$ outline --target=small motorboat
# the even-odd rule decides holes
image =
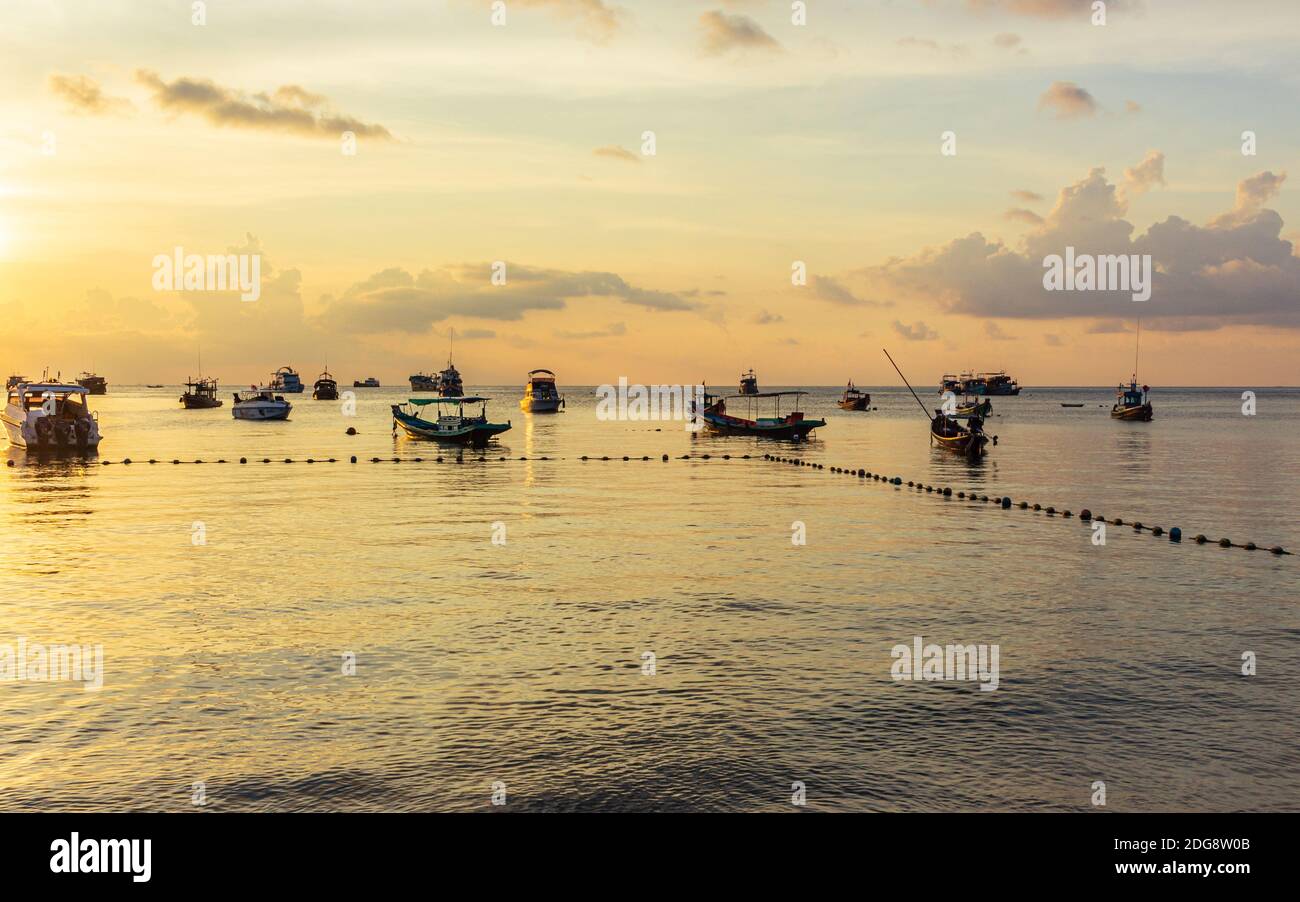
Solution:
[[[1147,422],[1153,420],[1153,409],[1148,397],[1149,386],[1143,384],[1139,390],[1135,375],[1127,386],[1122,384],[1117,387],[1116,394],[1116,401],[1111,410],[1111,416],[1115,419]]]
[[[555,413],[564,407],[564,399],[558,392],[556,386],[556,377],[552,371],[545,369],[536,369],[528,372],[524,395],[519,404],[523,411],[533,413]]]
[[[759,394],[759,388],[757,378],[754,371],[751,367],[747,372],[741,375],[739,385],[739,395],[755,396]]]
[[[76,380],[77,384],[85,388],[92,395],[102,395],[107,393],[107,383],[104,377],[88,372],[83,372]]]
[[[870,395],[856,388],[851,380],[850,380],[838,404],[841,409],[853,411],[865,411],[870,409]]]
[[[187,409],[208,409],[223,406],[223,401],[216,396],[219,381],[215,378],[205,378],[201,377],[197,379],[187,379],[185,385],[187,389],[180,397],[180,403]]]
[[[279,395],[270,387],[261,387],[251,386],[251,391],[242,394],[235,393],[232,408],[232,416],[237,419],[265,421],[274,420],[287,420],[292,409],[292,404]]]
[[[381,385],[378,379],[374,377],[369,377],[364,380],[354,380],[353,387],[356,388],[379,388]]]
[[[38,382],[20,382],[9,387],[6,403],[1,416],[11,445],[36,451],[59,450],[89,451],[96,448],[101,440],[97,416],[89,411],[88,397],[92,392],[83,385],[62,383],[57,377],[54,381],[44,378]]]
[[[337,380],[326,370],[320,374],[313,387],[313,398],[317,400],[338,400],[338,394]]]
[[[394,432],[399,426],[409,437],[453,444],[467,444],[479,449],[485,447],[491,438],[510,429],[511,423],[490,423],[486,416],[486,397],[461,396],[452,398],[412,398],[404,405],[391,405],[394,421]],[[428,405],[436,405],[437,420],[425,419],[422,415]],[[466,404],[480,404],[478,415],[465,413]],[[454,409],[455,413],[443,413],[444,407]]]
[[[809,393],[801,391],[789,391],[751,394],[740,394],[728,397],[717,397],[705,393],[704,406],[699,412],[699,417],[707,428],[716,433],[724,435],[747,435],[781,439],[806,440],[811,432],[826,425],[824,420],[807,419],[803,412],[799,410],[801,398]],[[748,405],[748,418],[731,415],[727,411],[727,400],[743,399]],[[774,417],[763,417],[754,415],[758,400],[769,398],[774,400]],[[781,411],[782,398],[794,398],[791,411],[783,415]]]
[[[285,393],[304,393],[305,387],[298,373],[289,366],[281,366],[272,376],[272,380],[269,386],[270,390]]]

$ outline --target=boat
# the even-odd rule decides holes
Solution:
[[[954,393],[964,393],[964,377],[951,374],[944,374],[941,378],[938,391],[941,395],[950,391]]]
[[[409,377],[410,387],[412,391],[437,391],[439,386],[439,376],[436,374],[427,374],[422,371]]]
[[[963,389],[966,394],[982,396],[1012,396],[1019,395],[1021,388],[1017,381],[1002,371],[988,373],[968,374],[963,374]]]
[[[1153,408],[1148,398],[1149,386],[1143,384],[1139,390],[1135,374],[1128,385],[1120,384],[1116,391],[1116,401],[1112,408],[1111,415],[1115,419],[1149,422],[1153,417]]]
[[[931,442],[938,442],[941,447],[971,457],[977,457],[984,453],[984,448],[990,438],[982,431],[983,418],[977,415],[961,417],[945,413],[941,410],[936,410],[931,422]],[[961,426],[961,419],[966,419],[967,426]]]
[[[10,444],[16,447],[40,451],[60,449],[85,451],[97,448],[101,440],[97,416],[89,411],[88,400],[91,390],[79,384],[70,384],[44,377],[40,382],[19,382],[8,387],[6,404],[0,417],[3,421]]]
[[[337,381],[326,369],[318,378],[315,382],[313,388],[313,398],[317,400],[338,400],[338,394]]]
[[[986,398],[982,401],[974,401],[972,398],[968,397],[956,406],[955,413],[960,416],[978,416],[981,418],[986,418],[992,410],[992,402]]]
[[[167,387],[163,384],[146,384],[145,388],[154,389],[160,389]]]
[[[809,419],[799,410],[801,397],[809,393],[801,391],[743,393],[726,397],[704,394],[704,405],[699,412],[699,417],[707,428],[716,433],[726,435],[747,435],[781,439],[806,440],[812,431],[827,424],[824,420]],[[727,412],[727,400],[744,399],[748,404],[748,418],[735,416]],[[755,407],[761,398],[774,400],[774,417],[755,416]],[[793,398],[791,412],[781,415],[782,398]]]
[[[273,391],[285,393],[302,393],[305,389],[303,382],[295,370],[288,366],[281,366],[272,376],[272,380],[268,388]]]
[[[454,444],[467,444],[477,448],[484,448],[491,438],[510,429],[511,423],[490,423],[486,416],[486,403],[490,398],[474,396],[461,396],[452,398],[412,398],[404,405],[391,405],[394,421],[394,432],[399,426],[410,437]],[[430,420],[420,416],[428,405],[436,405],[437,420]],[[468,404],[481,404],[477,417],[471,413],[467,416],[464,407]],[[454,408],[456,413],[443,413],[443,405]]]
[[[77,384],[87,389],[90,395],[102,395],[107,393],[107,383],[104,377],[88,372],[83,371],[77,379]]]
[[[564,407],[564,399],[558,392],[556,386],[556,377],[552,371],[545,369],[536,369],[528,372],[524,395],[518,403],[523,411],[534,413],[554,413]]]
[[[440,396],[456,398],[464,396],[463,384],[461,375],[452,362],[454,347],[454,327],[450,332],[450,342],[447,367],[438,374],[435,389]]]
[[[266,421],[271,420],[287,420],[292,409],[292,404],[276,393],[271,386],[262,387],[250,386],[251,392],[235,393],[232,408],[232,416],[237,419]]]
[[[354,380],[353,387],[356,388],[377,388],[381,387],[379,380],[374,377],[368,377],[364,380]]]
[[[851,380],[850,380],[838,404],[841,409],[853,411],[862,411],[869,410],[870,400],[870,395],[856,388]]]
[[[1082,402],[1061,402],[1060,406],[1064,408],[1082,408],[1085,404]]]
[[[187,389],[179,398],[180,403],[187,409],[209,409],[223,406],[223,401],[216,397],[219,381],[215,378],[205,378],[201,377],[194,379],[187,378],[185,385]]]
[[[753,396],[759,394],[759,388],[757,378],[752,367],[747,373],[743,373],[740,378],[739,389],[740,395]]]

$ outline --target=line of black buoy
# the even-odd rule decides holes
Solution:
[[[1055,507],[1021,501],[1016,503],[1008,495],[991,499],[998,509],[1007,510],[1014,506],[1021,510],[1031,509],[1053,517],[1059,514],[1064,519],[1074,518],[1073,512],[1067,509],[1058,511]],[[897,487],[904,485],[902,477],[875,474],[863,468],[847,468],[832,466],[829,471]],[[1139,522],[1130,523],[1135,532],[1149,531],[1155,537],[1167,535],[1170,542],[1181,543],[1183,531],[1178,527],[1172,527],[1167,530],[1160,526],[1149,527]],[[950,487],[941,487],[908,480],[905,485],[928,494],[932,493],[945,497],[952,497],[954,493]],[[765,454],[763,460],[824,470],[824,465],[809,462],[801,459]],[[979,504],[990,504],[989,496],[958,490],[955,497]],[[1259,550],[1263,547],[1253,542],[1239,544],[1223,537],[1217,543],[1220,547]],[[1078,519],[1084,522],[1107,523],[1106,517],[1094,514],[1086,508],[1079,512]],[[1293,555],[1279,544],[1266,549],[1276,555]],[[1199,545],[1213,541],[1199,533],[1194,540]],[[1126,522],[1117,516],[1109,521],[1110,525],[1123,526]]]
[[[411,458],[394,457],[388,458],[373,457],[368,460],[373,463],[391,462],[396,463],[410,462],[415,463],[437,462],[441,463],[449,459],[459,462],[466,460],[504,462],[517,460],[506,456],[494,457],[480,454],[467,457],[463,453],[450,458],[441,455],[434,458],[415,457]],[[685,454],[677,456],[677,460],[749,460],[757,458],[748,454],[740,455]],[[581,461],[649,461],[653,459],[649,454],[638,457],[626,456],[620,457],[584,455],[573,459]],[[317,458],[309,457],[301,459],[285,458],[281,461],[286,464],[301,463],[311,464],[339,462],[336,458]],[[191,464],[200,465],[208,462],[202,459],[186,461],[176,458],[169,461],[149,458],[147,464],[169,463],[173,465]],[[571,458],[544,456],[533,457],[519,456],[518,461],[538,461],[542,462],[567,461]],[[101,466],[133,464],[132,458],[125,458],[120,461],[108,460],[98,461]],[[663,453],[660,458],[664,463],[672,459],[669,454]],[[237,463],[246,465],[249,461],[248,457],[240,457]],[[264,457],[259,462],[266,464],[273,463],[272,458]],[[353,455],[349,457],[350,463],[358,463],[358,457]],[[6,463],[11,468],[16,466],[16,462],[12,458]],[[222,464],[229,463],[224,459],[217,459],[211,463]]]

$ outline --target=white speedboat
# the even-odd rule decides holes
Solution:
[[[293,405],[275,392],[271,387],[254,388],[247,393],[235,393],[232,408],[233,418],[248,420],[287,420]]]
[[[564,405],[564,399],[558,392],[556,386],[556,377],[552,371],[544,369],[536,369],[528,373],[524,396],[519,403],[522,410],[533,413],[557,413]]]
[[[10,385],[4,411],[1,415],[11,445],[34,450],[74,449],[89,450],[97,447],[101,439],[97,418],[88,408],[89,389],[77,384],[67,384],[55,381],[23,382]]]

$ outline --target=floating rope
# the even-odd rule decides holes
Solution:
[[[1051,518],[1058,514],[1064,519],[1070,519],[1075,515],[1069,509],[1058,511],[1055,507],[1022,501],[1015,503],[1008,495],[991,499],[998,509],[1007,510],[1015,506],[1021,510],[1041,511]],[[856,469],[831,466],[831,472],[899,487],[903,485],[902,477],[876,474],[861,468]],[[950,487],[940,487],[909,480],[905,483],[909,488],[951,498],[955,494]],[[792,465],[823,469],[822,465],[795,458],[787,458],[765,453],[764,460]],[[1263,547],[1253,542],[1239,544],[1223,537],[1216,543],[1222,548],[1239,548],[1252,551],[1259,550]],[[990,503],[990,496],[958,491],[955,497],[979,504]],[[1148,527],[1139,522],[1130,523],[1135,532],[1150,531],[1153,536],[1167,535],[1165,529],[1159,526]],[[1089,509],[1084,509],[1078,514],[1080,521],[1106,523],[1106,517],[1094,516]],[[1167,532],[1169,540],[1174,543],[1181,543],[1182,531],[1179,527],[1171,527]],[[1274,555],[1293,555],[1279,544],[1267,548]],[[1212,541],[1202,534],[1198,534],[1193,540],[1199,545]],[[1117,516],[1110,521],[1111,525],[1122,526],[1126,522]]]

